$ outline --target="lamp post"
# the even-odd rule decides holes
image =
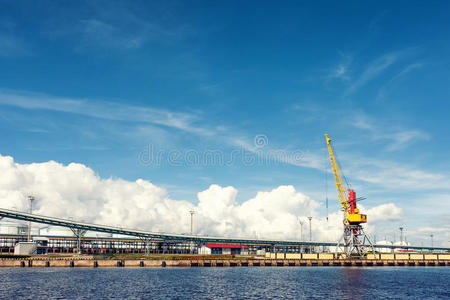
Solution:
[[[190,215],[190,235],[193,236],[194,232],[194,217],[195,211],[193,210],[191,210],[189,211]],[[190,250],[191,254],[193,254],[194,250],[194,243],[195,242],[191,241]]]
[[[311,227],[312,222],[310,221],[312,221],[312,217],[308,217],[309,221],[309,232],[310,230],[309,235],[309,239],[311,243],[312,240],[312,225]]]
[[[303,242],[303,226],[304,222],[299,218],[298,220],[300,225],[300,241]],[[302,247],[300,247],[300,252],[302,252]]]
[[[193,235],[193,233],[194,229],[193,231],[194,226],[193,221],[194,223],[194,216],[195,212],[196,211],[192,210],[190,212],[189,210],[191,218],[189,219],[191,220],[190,225],[190,234]]]
[[[434,235],[432,234],[430,235],[431,241],[431,246],[433,249],[433,239]]]
[[[309,221],[309,239],[311,243],[312,241],[312,225],[310,224],[312,224],[311,220],[312,222],[312,217],[308,217]],[[310,254],[312,251],[312,245],[310,245]]]
[[[32,204],[35,199],[33,196],[28,196],[28,199],[30,203],[30,208],[29,206],[30,212],[31,215],[32,213]],[[31,242],[31,221],[29,221],[28,228],[28,242]]]
[[[403,227],[399,227],[400,233],[400,244],[402,247],[403,243],[403,230],[404,228]]]
[[[300,226],[300,241],[303,241],[303,226],[304,222],[299,219],[298,219]]]

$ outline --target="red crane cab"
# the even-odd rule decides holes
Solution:
[[[367,216],[363,214],[359,214],[359,210],[357,207],[356,194],[354,190],[350,189],[348,191],[349,214],[348,217],[348,222],[352,225],[354,225],[367,222]]]

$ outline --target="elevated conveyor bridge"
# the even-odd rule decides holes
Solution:
[[[261,246],[307,247],[335,247],[338,243],[326,242],[314,242],[283,240],[259,239],[255,239],[228,237],[219,237],[192,235],[175,234],[167,233],[153,232],[103,225],[88,223],[65,219],[27,213],[18,211],[0,208],[0,218],[6,218],[44,224],[63,227],[70,228],[78,238],[88,231],[106,233],[134,237],[145,240],[168,242],[193,242],[199,244],[217,243],[226,244],[237,244]],[[436,247],[403,246],[393,245],[374,245],[375,248],[403,249],[408,250],[448,251],[450,251],[450,248]]]

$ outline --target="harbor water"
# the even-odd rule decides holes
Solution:
[[[348,299],[450,299],[450,267],[369,267],[365,268],[341,267],[291,267],[287,268],[267,267],[241,267],[239,268],[85,268],[0,268],[1,279],[0,298],[5,299],[335,299],[339,298]]]

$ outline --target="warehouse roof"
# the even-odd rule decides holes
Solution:
[[[226,244],[205,244],[204,246],[211,248],[248,248],[248,246],[242,245]]]

